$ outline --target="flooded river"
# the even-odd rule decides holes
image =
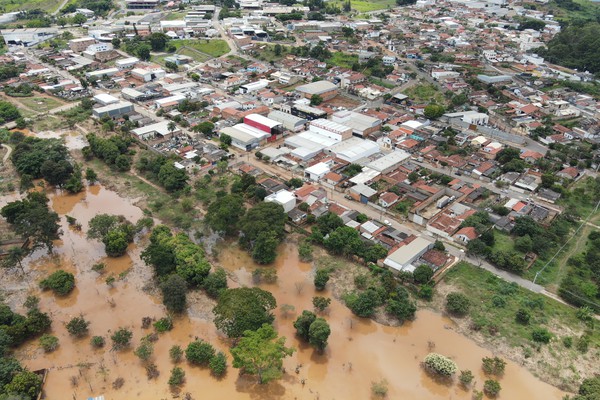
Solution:
[[[131,244],[127,255],[116,259],[106,258],[102,243],[85,239],[88,221],[98,213],[122,214],[133,222],[142,217],[142,211],[127,200],[97,185],[78,195],[51,195],[52,206],[62,217],[63,239],[57,245],[55,257],[50,258],[37,251],[29,261],[30,267],[44,275],[60,268],[75,272],[77,288],[67,298],[57,298],[50,293],[39,293],[35,282],[30,282],[30,294],[41,295],[41,309],[52,314],[53,332],[60,340],[60,346],[54,353],[44,354],[33,341],[19,350],[18,357],[31,369],[50,368],[44,390],[47,399],[86,399],[90,396],[104,395],[106,399],[172,399],[167,382],[172,365],[167,352],[174,343],[184,347],[196,337],[207,340],[226,353],[231,364],[227,340],[218,333],[211,321],[189,317],[178,318],[172,331],[162,334],[154,346],[154,361],[161,373],[157,379],[148,382],[143,364],[130,351],[110,351],[110,332],[120,327],[132,328],[134,347],[153,330],[141,328],[142,317],[150,316],[157,319],[165,315],[160,301],[145,290],[151,287],[151,273],[139,258],[140,248]],[[282,380],[258,386],[253,378],[238,377],[238,371],[230,366],[225,378],[218,380],[209,375],[209,371],[182,363],[187,379],[182,391],[191,393],[193,399],[370,399],[371,382],[388,380],[389,399],[470,399],[472,395],[455,384],[437,383],[424,373],[419,364],[430,349],[453,358],[461,369],[470,369],[475,373],[476,388],[481,389],[485,378],[481,371],[481,358],[492,353],[453,331],[451,321],[430,311],[419,311],[415,321],[398,328],[387,327],[353,316],[347,308],[334,299],[326,318],[333,330],[325,354],[320,354],[295,338],[292,322],[303,309],[312,309],[311,299],[315,295],[310,264],[299,262],[294,245],[284,245],[276,262],[279,282],[260,286],[274,294],[279,304],[292,304],[296,311],[285,319],[277,309],[276,328],[298,352],[283,362],[287,372]],[[499,380],[502,386],[501,399],[561,399],[562,392],[536,378],[523,368],[509,361],[504,378]],[[256,267],[246,253],[230,245],[220,256],[220,264],[234,276],[233,285],[251,285],[251,272]],[[107,340],[107,348],[93,350],[87,337],[79,340],[69,337],[64,324],[81,313],[91,322],[89,335],[103,335]],[[82,233],[66,225],[65,214],[75,217],[84,227]],[[106,273],[102,276],[91,270],[92,264],[106,262]],[[111,287],[105,284],[106,275],[123,276]],[[124,385],[117,390],[111,386],[116,378],[124,378]],[[206,315],[195,309],[200,306],[192,304],[190,315]],[[211,305],[204,302],[204,312]]]

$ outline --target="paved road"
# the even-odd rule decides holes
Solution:
[[[63,0],[63,1],[60,5],[55,11],[50,14],[52,15],[57,15],[60,10],[66,5],[69,0]]]

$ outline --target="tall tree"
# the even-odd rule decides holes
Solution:
[[[249,330],[244,332],[244,336],[240,340],[237,346],[231,349],[233,360],[233,367],[242,369],[246,373],[258,376],[259,383],[263,384],[282,376],[282,368],[283,358],[292,355],[296,349],[285,347],[285,337],[278,337],[276,332],[273,327],[266,323],[256,331]]]

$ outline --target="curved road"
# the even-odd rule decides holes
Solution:
[[[12,147],[9,146],[5,144],[2,144],[1,146],[7,149],[7,153],[5,154],[3,158],[2,162],[4,165],[10,156],[13,150]]]

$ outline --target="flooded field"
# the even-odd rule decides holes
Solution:
[[[172,364],[167,352],[174,343],[184,347],[196,337],[204,339],[226,353],[230,365],[229,342],[217,332],[209,316],[212,302],[199,293],[191,295],[190,316],[176,318],[173,331],[162,334],[154,346],[153,361],[157,366],[161,376],[148,382],[142,362],[130,350],[110,351],[110,332],[124,326],[133,330],[133,347],[138,345],[141,338],[153,331],[141,327],[143,317],[161,318],[166,314],[153,286],[150,269],[138,257],[145,243],[131,244],[127,255],[119,258],[106,258],[101,242],[86,240],[87,222],[98,213],[122,214],[133,222],[142,217],[142,211],[127,200],[99,186],[94,186],[75,196],[51,194],[52,208],[61,215],[63,235],[56,248],[54,257],[47,257],[44,251],[35,252],[27,262],[31,269],[24,282],[12,280],[5,285],[7,301],[20,306],[28,293],[41,296],[40,308],[53,317],[52,333],[60,339],[60,347],[51,354],[44,354],[34,340],[17,351],[18,358],[31,369],[46,368],[50,370],[44,390],[47,399],[85,399],[90,396],[105,395],[105,399],[173,399],[167,383]],[[304,309],[312,309],[311,299],[315,295],[310,264],[299,262],[294,245],[283,245],[275,265],[279,278],[277,283],[260,286],[274,294],[279,305],[292,304],[296,311],[285,318],[276,310],[276,328],[298,352],[284,361],[286,372],[283,379],[266,385],[258,385],[252,377],[238,377],[238,370],[230,366],[227,375],[218,381],[205,369],[182,364],[187,376],[182,393],[189,392],[194,399],[369,399],[371,394],[371,382],[388,380],[390,399],[470,399],[472,395],[456,383],[449,385],[434,381],[420,369],[420,360],[432,350],[453,358],[461,369],[474,371],[477,389],[481,389],[485,378],[481,371],[481,358],[492,353],[453,331],[451,321],[430,311],[419,311],[415,321],[398,328],[387,327],[353,316],[345,306],[334,299],[326,318],[333,330],[325,354],[320,354],[294,337],[293,319]],[[508,361],[505,375],[500,381],[502,386],[501,399],[562,399],[562,392],[537,379],[522,367]],[[229,286],[252,285],[251,273],[256,267],[250,257],[235,246],[228,246],[219,256],[220,264],[233,276]],[[59,268],[73,272],[76,277],[76,289],[66,298],[58,298],[49,292],[40,293],[37,284],[38,279]],[[89,337],[75,340],[69,336],[64,325],[72,318],[81,314],[91,321]],[[88,341],[92,335],[103,335],[108,343],[104,349],[94,350]],[[84,226],[82,232],[69,228],[64,214],[74,217]],[[91,270],[92,264],[106,262],[106,271],[102,276]],[[111,274],[118,278],[113,287],[108,286],[104,279]],[[115,390],[111,384],[118,378],[124,378],[124,386]],[[3,198],[0,207],[10,200]]]

